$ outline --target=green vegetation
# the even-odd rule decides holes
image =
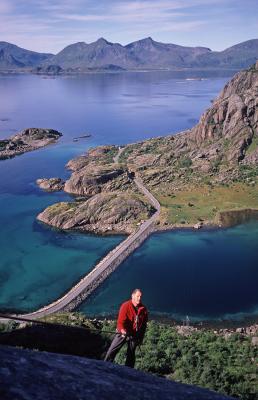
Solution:
[[[76,207],[77,207],[77,205],[76,203],[68,202],[61,202],[52,205],[48,207],[49,212],[51,213],[52,217],[59,214],[70,210]]]
[[[106,164],[113,163],[113,159],[116,155],[118,152],[118,148],[115,146],[109,146],[111,147],[107,147],[106,152],[102,155],[101,159],[101,163],[104,164]]]
[[[178,163],[180,168],[190,168],[190,167],[192,164],[192,160],[190,158],[186,157],[185,158],[179,159]]]
[[[152,373],[160,375],[184,383],[196,385],[212,389],[218,392],[248,400],[256,399],[256,394],[258,390],[257,375],[258,371],[257,364],[258,350],[251,343],[250,338],[245,337],[235,334],[228,338],[214,334],[212,331],[198,331],[193,333],[189,336],[183,336],[177,333],[176,329],[166,325],[150,322],[148,328],[144,342],[137,354],[137,359],[136,368]],[[125,350],[118,355],[117,361],[124,364]]]
[[[143,344],[137,351],[136,368],[151,373],[184,383],[191,384],[212,389],[218,392],[240,398],[244,400],[257,400],[258,384],[257,378],[258,370],[258,348],[250,343],[252,338],[234,333],[226,337],[217,334],[210,330],[202,330],[190,332],[186,335],[178,334],[176,327],[151,321],[150,320]],[[38,324],[34,332],[32,325],[15,330],[16,324],[4,325],[0,327],[0,332],[14,330],[9,335],[15,334],[15,344],[21,346],[35,349],[73,354],[100,359],[102,360],[112,338],[112,333],[115,329],[115,321],[105,321],[89,320],[81,313],[61,313],[56,315],[46,317],[42,320],[53,323],[50,328],[44,327],[40,333]],[[117,363],[124,364],[126,350],[125,346],[116,358]],[[19,341],[19,331],[21,336],[23,341]],[[2,341],[0,333],[0,343],[7,343]],[[63,324],[61,328],[57,324]],[[6,339],[6,332],[3,337]],[[77,329],[81,327],[85,329]]]
[[[258,172],[258,166],[256,165],[250,165],[240,164],[239,169],[239,181],[243,181],[248,182],[248,179],[252,178],[253,179],[256,181],[257,180]]]
[[[250,145],[247,149],[246,152],[246,154],[250,154],[255,150],[257,149],[258,145],[258,136],[254,136]]]
[[[223,185],[219,185],[215,186],[208,183],[199,187],[190,187],[184,190],[173,192],[173,196],[166,194],[161,195],[155,194],[159,201],[162,207],[161,222],[167,221],[170,224],[180,224],[183,219],[188,224],[196,224],[200,219],[204,220],[213,221],[218,211],[236,209],[253,208],[257,208],[258,202],[258,185],[256,184],[252,186],[239,182],[229,186]]]
[[[119,162],[124,163],[126,162],[128,157],[133,153],[136,147],[136,145],[127,145],[125,149],[123,151],[119,158]]]
[[[0,323],[0,334],[6,332],[10,332],[17,328],[20,325],[14,321],[11,321],[7,323]]]
[[[0,150],[3,150],[6,146],[8,144],[8,140],[0,140]]]

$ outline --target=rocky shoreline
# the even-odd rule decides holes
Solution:
[[[252,337],[251,341],[252,345],[257,346],[258,346],[258,324],[253,324],[253,325],[245,327],[229,328],[218,328],[220,329],[212,328],[214,329],[208,328],[202,328],[194,326],[176,325],[175,327],[178,333],[184,336],[188,336],[194,333],[195,332],[203,330],[212,330],[212,332],[216,335],[224,337],[226,339],[233,335],[234,334],[239,334],[244,337]]]
[[[28,128],[13,136],[8,139],[0,139],[0,160],[11,158],[29,151],[33,151],[46,146],[57,141],[63,134],[53,129],[33,128]]]
[[[97,234],[130,233],[154,213],[145,197],[139,191],[134,181],[134,177],[139,178],[144,186],[157,199],[161,207],[157,230],[184,228],[194,229],[231,226],[252,219],[257,219],[258,179],[258,109],[257,105],[258,81],[258,61],[254,66],[235,75],[213,102],[211,107],[202,115],[198,124],[191,129],[174,135],[159,137],[124,146],[121,150],[120,146],[101,146],[91,149],[87,153],[68,162],[67,166],[72,172],[71,177],[64,182],[55,178],[37,181],[40,187],[46,190],[62,190],[77,197],[78,201],[57,204],[42,211],[38,216],[38,220],[60,229],[71,229],[92,232]]]
[[[178,321],[168,318],[154,317],[149,319],[162,324],[170,326],[176,329],[177,333],[183,336],[189,336],[196,332],[207,331],[211,331],[218,336],[222,336],[227,339],[234,334],[238,334],[244,337],[252,337],[252,344],[258,347],[258,321],[247,325],[238,323],[235,320],[234,324],[227,321],[221,322],[213,322],[204,321],[203,323],[183,324]],[[110,317],[100,318],[92,318],[88,319],[96,326],[101,328],[103,321],[111,324],[115,322],[114,316]]]

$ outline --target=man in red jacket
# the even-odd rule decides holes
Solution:
[[[123,303],[120,308],[117,323],[117,332],[109,348],[105,357],[105,361],[109,361],[113,362],[116,355],[125,343],[127,342],[127,352],[126,361],[125,365],[133,368],[135,363],[135,352],[137,345],[141,344],[143,340],[146,329],[148,317],[147,309],[141,302],[142,293],[140,289],[135,289],[132,293],[131,299]]]

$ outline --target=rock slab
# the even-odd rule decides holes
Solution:
[[[230,397],[224,396],[212,391],[192,386],[177,383],[132,369],[101,361],[85,359],[81,357],[18,349],[0,345],[0,398],[4,400],[53,400],[77,400],[81,399],[94,400],[134,400],[138,399],[151,400],[161,399],[166,400],[214,400],[233,399]]]

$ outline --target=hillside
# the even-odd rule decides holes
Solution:
[[[257,217],[258,183],[258,63],[252,67],[235,75],[225,87],[209,109],[202,115],[198,124],[190,130],[173,135],[155,138],[126,146],[120,150],[117,146],[103,146],[91,149],[86,154],[68,162],[67,167],[73,172],[63,185],[65,191],[79,197],[77,202],[61,203],[49,207],[39,215],[38,219],[50,225],[63,229],[70,229],[92,231],[96,233],[119,232],[132,232],[141,221],[149,217],[153,212],[137,189],[133,177],[137,176],[141,178],[145,186],[158,200],[162,206],[158,223],[161,229],[167,226],[171,227],[201,225],[207,224],[228,225],[241,222],[251,217]],[[115,163],[113,158],[116,154],[120,154]]]
[[[0,42],[0,71],[13,70],[17,70],[30,69],[47,60],[53,54],[41,53],[27,50],[19,47],[13,44],[5,42]]]
[[[192,66],[203,68],[203,67],[220,68],[229,68],[242,69],[255,63],[257,58],[258,39],[253,39],[233,46],[224,50],[220,52],[213,52],[201,54],[198,56]]]

